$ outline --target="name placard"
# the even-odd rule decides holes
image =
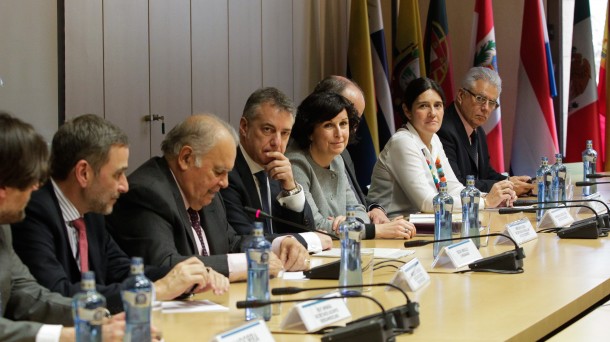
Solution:
[[[574,222],[574,218],[570,214],[567,208],[555,208],[553,209],[548,209],[543,216],[538,227],[538,229],[550,228],[555,227],[565,227],[570,225]]]
[[[220,334],[214,337],[213,342],[232,342],[255,341],[275,341],[271,333],[266,325],[264,320],[258,320],[253,322],[250,322],[239,327]]]
[[[291,310],[281,324],[281,329],[294,330],[305,330],[308,332],[312,332],[339,321],[350,318],[351,314],[344,300],[340,298],[331,299],[319,298],[313,300],[297,304]],[[339,296],[338,292],[330,294],[324,297],[328,297]]]
[[[467,239],[444,247],[432,263],[432,268],[439,266],[446,265],[449,261],[454,268],[460,268],[482,258],[480,253],[471,239]]]
[[[586,205],[594,209],[598,215],[606,213],[607,211],[606,207],[603,204],[596,201],[584,201],[577,204]],[[606,199],[598,192],[587,196],[583,196],[583,200],[598,200],[607,203]],[[579,213],[591,214],[591,211],[589,209],[582,207],[576,209],[578,214]]]
[[[531,223],[527,218],[523,218],[510,223],[505,225],[505,229],[503,233],[510,236],[518,245],[537,239],[538,236]],[[496,244],[512,243],[509,239],[503,236],[499,236],[496,240]]]
[[[410,291],[414,292],[418,290],[428,283],[430,282],[430,277],[426,270],[418,259],[414,258],[397,270],[390,283],[397,286],[406,291]],[[390,287],[386,287],[386,290],[393,290],[394,288]]]

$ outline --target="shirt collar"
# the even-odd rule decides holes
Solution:
[[[81,217],[81,216],[77,209],[65,195],[53,179],[51,177],[51,180],[54,192],[58,200],[62,216],[65,222],[71,222]]]
[[[180,185],[170,167],[169,169],[176,184],[180,192],[182,198],[186,209],[188,210],[190,208],[190,204],[187,199],[183,191],[180,186]]]
[[[467,137],[468,135],[469,139],[474,130],[470,125],[464,118],[461,112],[458,107],[459,106],[455,106],[456,111],[458,114],[463,124],[466,131]]]
[[[248,154],[245,150],[245,149],[240,142],[239,147],[250,170],[250,171],[253,175],[260,171],[264,171],[264,167],[263,167],[254,161]]]

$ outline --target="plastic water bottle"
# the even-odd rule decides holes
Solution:
[[[453,199],[447,192],[447,187],[446,182],[440,182],[439,192],[433,199],[433,204],[435,213],[434,234],[434,240],[452,238],[452,221]],[[444,246],[451,244],[449,240],[448,242],[440,242],[434,243],[433,250],[433,256],[436,258]]]
[[[556,161],[551,168],[552,178],[551,190],[552,200],[555,201],[566,201],[566,181],[567,171],[566,167],[562,163],[562,154],[558,153],[554,156],[556,157]]]
[[[540,202],[546,202],[551,200],[550,193],[551,193],[550,189],[552,181],[551,169],[548,165],[548,157],[541,157],[541,164],[536,173],[537,186],[538,190],[537,201]],[[539,222],[544,214],[544,209],[536,212],[537,223]],[[541,208],[543,208],[546,206],[542,203]]]
[[[339,286],[355,285],[362,284],[363,282],[360,248],[361,242],[361,235],[364,230],[364,225],[355,219],[355,206],[346,205],[346,220],[339,226],[339,234],[341,241],[341,252],[340,269]],[[346,294],[356,292],[361,293],[363,288],[349,288],[347,289],[341,289],[341,293]]]
[[[252,237],[247,243],[245,247],[245,251],[247,259],[248,267],[247,289],[246,300],[257,300],[266,301],[270,300],[269,277],[269,261],[271,245],[265,238],[263,232],[263,222],[255,222],[254,228],[252,232]],[[245,315],[245,320],[261,319],[270,320],[271,316],[271,306],[267,305],[259,308],[246,308]]]
[[[107,312],[106,307],[106,301],[105,297],[96,291],[95,277],[92,271],[82,273],[81,286],[81,291],[74,296],[72,301],[73,317],[75,326],[76,338],[76,342],[95,342],[102,341],[102,325]]]
[[[126,316],[126,327],[124,339],[125,342],[130,342],[151,341],[151,306],[153,298],[153,284],[144,274],[144,267],[142,258],[138,257],[131,257],[131,275],[121,285],[121,295]]]
[[[596,172],[597,152],[593,149],[592,144],[592,140],[586,140],[586,149],[582,152],[583,170],[583,181],[591,181],[591,179],[586,177],[586,175],[591,174],[595,174]],[[583,195],[588,196],[598,191],[596,185],[583,187]]]
[[[462,206],[462,218],[461,237],[466,237],[478,235],[480,234],[479,225],[479,206],[481,193],[475,186],[475,179],[473,175],[468,175],[466,178],[466,187],[461,191],[460,195]],[[476,238],[471,238],[476,247],[480,248],[480,240],[477,236]]]

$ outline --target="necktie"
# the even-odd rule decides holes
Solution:
[[[471,135],[470,138],[471,139],[470,150],[475,162],[475,164],[477,167],[478,169],[478,149],[477,151],[478,142],[476,130],[474,130]]]
[[[202,247],[200,255],[204,256],[208,256],[209,255],[206,248],[204,241],[204,240],[200,219],[198,212],[194,210],[191,208],[189,208],[188,211],[191,223],[192,226],[195,231],[200,242]]]
[[[79,254],[80,260],[81,272],[86,272],[89,270],[88,259],[88,243],[87,239],[86,226],[83,218],[79,218],[71,222],[73,226],[78,232],[78,244]]]
[[[272,215],[271,208],[270,188],[269,187],[268,177],[264,171],[260,171],[256,173],[255,172],[255,176],[258,180],[261,199],[262,208],[264,212],[269,213],[267,214]],[[265,229],[265,233],[269,234],[273,232],[272,224],[270,219],[266,218],[264,219]]]

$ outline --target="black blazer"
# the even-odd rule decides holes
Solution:
[[[61,210],[53,189],[52,183],[49,181],[40,189],[34,192],[26,208],[26,217],[24,221],[12,225],[13,245],[16,252],[40,284],[67,297],[71,297],[81,290],[81,273],[73,255]],[[105,229],[104,216],[97,214],[90,213],[83,216],[87,227],[88,257],[90,270],[95,272],[97,290],[107,298],[108,308],[112,313],[122,311],[123,307],[120,295],[120,283],[130,275],[130,259],[119,247]],[[146,275],[154,281],[160,278],[167,272],[167,268],[162,269],[147,267]]]
[[[245,211],[243,207],[262,208],[262,206],[254,180],[250,169],[242,153],[240,148],[237,148],[237,154],[233,170],[229,172],[229,186],[221,191],[222,196],[227,212],[228,221],[238,234],[243,235],[250,235],[254,223],[254,219],[253,215]],[[315,231],[313,215],[306,200],[303,212],[296,212],[282,206],[276,198],[281,193],[281,184],[278,180],[269,179],[272,202],[272,215],[293,222],[307,226],[310,230]],[[304,231],[277,221],[273,221],[274,233],[297,233]],[[300,235],[296,234],[294,235],[302,244],[307,245]]]
[[[456,176],[461,183],[466,184],[466,175],[475,175],[475,185],[480,191],[489,192],[492,186],[497,182],[507,178],[494,170],[490,164],[490,159],[486,139],[486,135],[482,127],[477,127],[478,151],[478,168],[477,168],[474,157],[471,153],[469,148],[470,142],[465,129],[453,102],[445,111],[441,128],[437,133],[442,143],[445,153]]]
[[[243,240],[228,223],[226,213],[221,194],[217,194],[209,205],[203,208],[199,213],[210,249],[210,256],[205,257],[199,256],[187,211],[181,193],[165,159],[161,157],[153,157],[138,168],[128,178],[130,190],[121,196],[114,207],[113,213],[107,216],[107,227],[117,242],[128,254],[142,256],[147,264],[171,267],[196,254],[206,265],[227,276],[229,274],[227,254],[241,252],[241,244]]]

